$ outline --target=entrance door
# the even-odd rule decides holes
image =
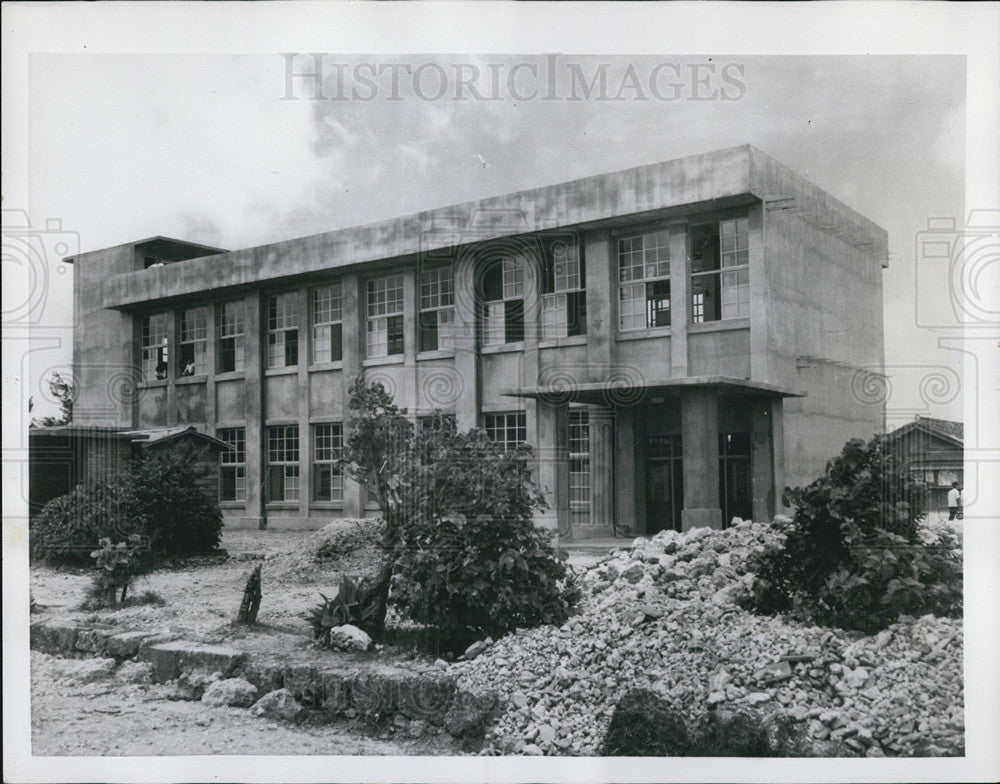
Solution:
[[[750,434],[740,433],[721,433],[719,446],[720,464],[719,478],[720,484],[720,501],[723,513],[723,526],[728,527],[731,520],[735,517],[746,519],[752,518],[752,484],[750,442]]]
[[[678,460],[647,460],[646,467],[647,507],[647,519],[646,534],[651,535],[663,530],[681,530],[681,512],[683,500],[682,483],[682,463]]]

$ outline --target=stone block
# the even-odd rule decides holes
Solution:
[[[452,700],[456,686],[454,678],[433,675],[421,675],[397,680],[396,699],[396,709],[410,718],[428,721],[436,725],[441,725]]]
[[[74,643],[74,650],[90,653],[103,654],[106,650],[107,641],[113,634],[106,630],[96,629],[80,629],[77,634]]]
[[[154,638],[152,633],[135,631],[110,635],[107,640],[105,650],[108,655],[118,658],[131,658],[137,655],[144,642]]]
[[[30,626],[30,644],[32,649],[53,654],[70,654],[74,649],[77,635],[79,631],[77,627],[66,624],[52,623],[37,623]]]
[[[140,651],[140,659],[153,663],[154,669],[153,681],[161,683],[176,678],[183,672],[220,672],[224,678],[232,675],[245,659],[245,654],[236,650],[219,646],[210,646],[184,641],[176,641],[151,645]]]
[[[243,678],[233,678],[216,681],[209,685],[202,696],[201,701],[209,705],[220,706],[251,707],[257,699],[257,688]]]

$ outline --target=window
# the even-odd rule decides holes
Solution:
[[[431,415],[417,416],[418,432],[424,434],[433,432],[437,430],[453,433],[457,431],[457,424],[455,414],[435,414]]]
[[[619,264],[619,328],[624,331],[648,328],[670,326],[670,231],[664,230],[620,239],[618,244]]]
[[[268,297],[268,345],[267,368],[277,368],[295,366],[298,362],[298,332],[299,316],[297,291]]]
[[[575,511],[590,512],[590,439],[589,412],[585,410],[569,410],[568,415],[569,490],[570,507]]]
[[[180,326],[180,360],[178,370],[181,376],[204,375],[207,371],[206,355],[207,345],[207,319],[208,313],[206,307],[195,307],[181,311]]]
[[[510,451],[520,444],[524,444],[527,440],[526,433],[526,417],[523,411],[492,413],[484,414],[484,427],[490,439],[499,445],[502,451]]]
[[[141,369],[143,381],[161,380],[167,378],[169,354],[168,321],[168,314],[164,313],[147,316],[143,321],[142,330]]]
[[[403,354],[403,275],[394,275],[369,281],[367,291],[367,357],[372,358]]]
[[[241,427],[219,429],[216,436],[231,448],[221,453],[220,458],[220,501],[246,501],[245,429]]]
[[[218,372],[222,373],[240,371],[244,370],[244,308],[242,300],[222,304],[220,309],[219,350],[219,359]]]
[[[586,310],[585,269],[581,246],[556,242],[546,248],[545,290],[542,302],[542,339],[552,339],[586,334]]]
[[[483,303],[483,318],[482,325],[483,345],[489,346],[524,341],[524,266],[518,259],[505,258],[491,263],[486,267],[482,280],[481,293]]]
[[[312,298],[313,328],[312,362],[318,363],[342,360],[342,304],[340,283],[336,283],[314,289]]]
[[[268,501],[274,502],[289,501],[297,501],[299,497],[299,433],[297,424],[267,427],[268,449]]]
[[[344,500],[343,473],[335,464],[335,461],[341,458],[343,453],[343,432],[341,423],[329,423],[313,425],[313,500],[323,502],[339,502]]]
[[[747,217],[694,226],[691,231],[692,255],[691,287],[692,291],[692,322],[697,323],[744,317],[749,315],[749,281],[748,222]]]
[[[427,351],[454,348],[454,322],[455,318],[453,269],[450,265],[422,271],[420,279],[420,351]]]

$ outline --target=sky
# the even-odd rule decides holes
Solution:
[[[33,222],[55,217],[84,252],[158,234],[233,249],[316,233],[456,203],[747,143],[753,144],[883,227],[889,234],[889,266],[883,275],[889,427],[921,415],[962,419],[961,352],[939,346],[940,329],[950,318],[947,292],[918,302],[918,283],[928,288],[917,261],[915,239],[933,217],[965,221],[965,57],[955,56],[750,56],[685,58],[676,56],[328,55],[321,60],[323,100],[313,100],[316,80],[292,76],[314,70],[316,60],[271,54],[254,56],[32,54],[30,61],[29,202]],[[33,356],[30,375],[37,416],[53,409],[43,380],[51,370],[70,367],[69,341]],[[71,274],[58,259],[49,257],[44,323],[64,323],[71,304]]]

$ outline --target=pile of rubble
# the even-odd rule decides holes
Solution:
[[[507,705],[487,739],[486,753],[598,755],[616,703],[631,688],[648,688],[668,702],[683,718],[694,721],[707,710],[736,711],[749,709],[764,717],[789,717],[817,754],[870,756],[957,755],[963,754],[962,621],[932,617],[908,618],[873,636],[753,615],[735,603],[750,587],[749,558],[771,538],[782,536],[774,526],[739,522],[723,532],[696,528],[684,534],[666,531],[617,551],[578,576],[583,592],[578,614],[561,627],[548,626],[514,633],[450,668],[464,688],[494,691]]]
[[[269,554],[264,561],[269,578],[281,581],[311,578],[319,571],[328,576],[330,572],[345,572],[362,576],[374,575],[381,565],[383,557],[379,544],[382,533],[381,520],[374,518],[346,518],[335,521],[312,533],[303,542],[298,542],[285,551]]]

